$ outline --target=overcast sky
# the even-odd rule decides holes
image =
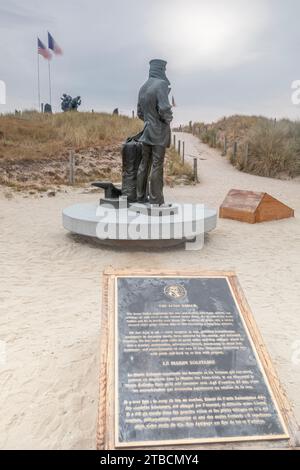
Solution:
[[[116,106],[124,113],[128,113],[136,107],[138,89],[147,77],[150,58],[163,58],[168,61],[168,74],[177,106],[175,110],[175,121],[202,120],[210,121],[222,116],[236,113],[298,118],[300,114],[300,107],[291,103],[291,83],[300,78],[300,0],[52,0],[48,1],[32,0],[0,0],[0,80],[5,80],[7,87],[7,105],[0,105],[0,113],[11,110],[38,107],[37,82],[37,57],[36,36],[46,43],[48,29],[65,52],[63,57],[54,57],[51,63],[53,84],[53,107],[56,112],[60,109],[60,97],[63,92],[82,96],[82,110],[112,111]],[[49,98],[48,88],[47,61],[40,57],[42,102],[47,102]]]

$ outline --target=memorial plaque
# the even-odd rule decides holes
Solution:
[[[289,449],[299,447],[298,425],[286,396],[282,388],[254,319],[235,274],[230,272],[167,271],[120,270],[108,269],[104,274],[100,361],[100,385],[97,448],[101,450],[122,449],[218,449]]]
[[[193,443],[274,439],[288,439],[288,433],[252,340],[227,277],[116,277],[115,317],[115,448],[127,447],[186,444]]]

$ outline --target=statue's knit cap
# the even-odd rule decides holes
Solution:
[[[150,61],[150,68],[149,77],[152,78],[156,78],[164,80],[170,85],[170,83],[166,75],[166,68],[167,62],[163,60],[159,59],[154,59]]]

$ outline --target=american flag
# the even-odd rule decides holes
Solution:
[[[54,39],[52,35],[48,32],[48,48],[52,50],[56,55],[62,55],[63,53],[62,49],[60,48]]]
[[[38,39],[38,54],[42,55],[45,59],[50,60],[51,60],[52,56],[50,52],[39,38]]]

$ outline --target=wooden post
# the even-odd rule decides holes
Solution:
[[[183,145],[182,158],[182,162],[184,165],[185,161],[185,143],[183,140]]]
[[[132,114],[132,118],[135,119],[135,111],[133,109]]]
[[[174,133],[173,138],[173,145],[176,150],[176,136]]]
[[[198,162],[197,158],[194,158],[194,181],[197,182],[198,182]]]
[[[181,152],[181,142],[182,141],[178,140],[178,153],[180,156]]]
[[[69,157],[69,184],[73,186],[75,183],[75,157],[72,151],[71,150]]]
[[[236,161],[237,155],[237,142],[235,141],[233,145],[233,157],[234,161]]]
[[[227,154],[227,136],[225,136],[224,141],[224,149],[222,155],[222,156],[226,156]]]
[[[245,153],[244,160],[244,164],[243,165],[245,169],[248,163],[249,153],[249,143],[246,144]]]

